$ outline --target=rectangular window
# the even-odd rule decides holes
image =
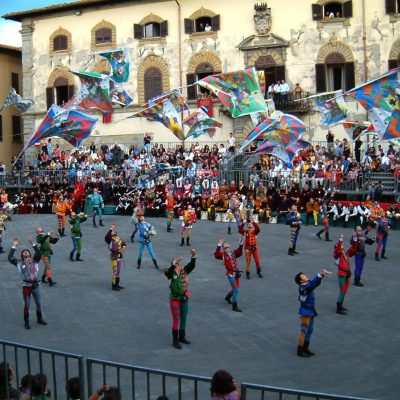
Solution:
[[[12,72],[11,75],[11,87],[15,89],[18,94],[20,94],[19,91],[19,74],[17,73]]]
[[[3,132],[2,115],[0,115],[0,142],[4,141],[3,140]]]
[[[20,143],[22,142],[21,123],[21,117],[17,116],[12,116],[12,142],[15,143]]]

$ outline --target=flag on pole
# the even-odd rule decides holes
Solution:
[[[185,99],[182,95],[179,89],[175,89],[175,90],[160,95],[155,97],[148,100],[147,107],[150,107],[163,102],[164,101],[168,99],[179,113],[185,111],[189,109]]]
[[[323,93],[308,97],[310,99],[314,101],[314,109],[320,112],[321,120],[322,125],[330,125],[338,122],[346,118],[348,113],[348,109],[340,90],[335,92],[329,92]]]
[[[196,138],[203,134],[208,134],[212,138],[214,135],[217,127],[222,127],[222,123],[219,122],[213,118],[209,117],[202,109],[198,109],[198,110],[191,113],[183,122],[186,125],[190,127],[188,133],[186,134],[186,138],[192,137]]]

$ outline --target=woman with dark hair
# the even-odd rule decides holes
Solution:
[[[234,379],[230,373],[224,370],[219,370],[214,373],[211,383],[211,389],[210,387],[211,395],[211,400],[240,400],[240,395],[237,389],[236,383]]]
[[[11,382],[14,378],[14,369],[10,365],[10,364],[6,362],[2,362],[0,365],[0,400],[10,399],[11,400],[18,399],[18,391],[11,386]]]

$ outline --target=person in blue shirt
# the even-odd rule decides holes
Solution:
[[[289,244],[288,255],[294,256],[294,255],[299,253],[296,250],[296,246],[300,228],[301,228],[302,221],[300,215],[297,211],[297,207],[296,205],[292,205],[291,210],[287,217],[286,224],[290,226],[290,239]]]
[[[90,195],[91,200],[92,212],[93,226],[97,228],[96,221],[96,215],[100,216],[99,217],[99,222],[100,226],[104,226],[103,224],[103,220],[102,211],[104,208],[104,203],[102,195],[98,193],[98,189],[96,188],[95,188],[92,195]]]
[[[301,357],[309,357],[315,354],[309,350],[309,346],[314,325],[314,319],[317,314],[315,307],[315,295],[314,291],[320,284],[324,276],[332,273],[324,269],[311,280],[309,279],[307,275],[302,272],[296,273],[295,280],[296,284],[299,285],[299,302],[300,300],[299,316],[301,325],[299,338],[298,340],[297,355]]]
[[[137,240],[139,244],[139,253],[137,263],[137,268],[140,269],[141,267],[142,258],[144,247],[146,247],[152,259],[154,265],[156,269],[160,269],[159,268],[156,257],[153,248],[151,241],[152,236],[157,235],[154,226],[149,223],[145,221],[144,215],[138,216],[138,221],[136,225],[137,230],[139,234],[139,236]]]

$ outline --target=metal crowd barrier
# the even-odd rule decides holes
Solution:
[[[89,358],[86,361],[88,385],[88,392],[92,393],[105,382],[118,387],[123,399],[154,399],[161,395],[180,400],[185,399],[202,400],[210,397],[210,386],[211,378],[156,369],[147,368]]]
[[[295,390],[277,387],[253,384],[249,383],[241,383],[241,400],[300,400],[304,399],[319,400],[367,400],[357,397],[353,397],[337,395],[306,391]]]
[[[207,377],[162,370],[106,361],[93,358],[83,359],[82,355],[63,352],[1,340],[0,341],[1,350],[0,362],[9,363],[15,370],[14,374],[16,381],[9,382],[13,388],[19,387],[20,379],[27,374],[33,375],[39,372],[48,375],[48,385],[52,392],[51,397],[55,400],[69,398],[66,389],[66,384],[71,377],[78,377],[80,382],[80,399],[84,400],[106,383],[110,386],[118,387],[124,400],[133,399],[131,400],[142,399],[152,400],[162,395],[177,400],[204,400],[210,398],[210,390],[211,378]],[[277,387],[247,383],[242,383],[239,389],[243,400],[300,400],[304,399],[319,400],[368,400],[363,398],[336,395],[307,391],[303,391]],[[86,371],[87,393],[85,389],[85,374],[84,365],[86,365]],[[7,389],[4,400],[11,398]]]
[[[66,384],[71,377],[79,377],[80,381],[81,400],[85,398],[84,362],[81,355],[51,350],[39,347],[23,345],[23,344],[0,340],[2,362],[9,363],[14,369],[15,382],[9,382],[15,387],[20,387],[21,378],[27,375],[34,375],[37,373],[42,373],[46,375],[48,380],[48,386],[51,391],[51,395],[54,400],[63,399],[67,398],[66,388]],[[10,397],[7,389],[6,400]],[[9,377],[5,377],[6,382]]]

